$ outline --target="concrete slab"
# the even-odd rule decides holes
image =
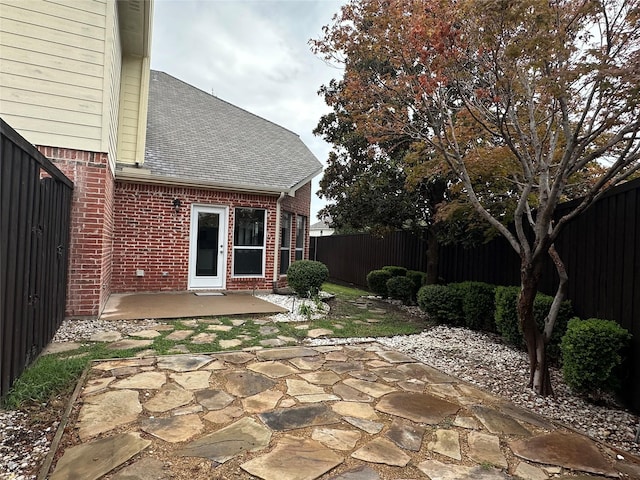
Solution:
[[[199,296],[192,292],[163,292],[161,293],[145,293],[115,294],[111,295],[100,318],[104,320],[128,320],[150,318],[177,318],[211,316],[251,314],[278,313],[286,312],[286,309],[248,294],[228,293],[222,296]]]

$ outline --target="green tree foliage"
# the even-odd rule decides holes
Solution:
[[[340,61],[345,69],[339,92],[326,100],[347,112],[363,138],[376,145],[419,144],[426,153],[415,165],[415,179],[446,170],[448,193],[455,187],[480,217],[504,236],[521,258],[521,292],[518,298],[518,318],[526,341],[530,367],[529,386],[542,395],[553,393],[545,353],[566,294],[567,272],[553,243],[566,224],[582,212],[611,187],[630,178],[640,167],[640,0],[605,0],[601,1],[495,0],[350,0],[324,31],[324,37],[312,43],[316,52],[331,61]],[[542,329],[535,323],[534,303],[546,256],[552,257],[560,283]],[[561,217],[555,218],[557,204],[577,190],[585,196]],[[511,217],[515,226],[511,231],[505,223]],[[508,201],[514,211],[498,207]],[[580,178],[586,179],[577,189],[573,187]]]

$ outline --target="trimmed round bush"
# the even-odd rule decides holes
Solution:
[[[388,280],[393,277],[389,271],[382,269],[379,270],[374,270],[368,273],[367,278],[367,283],[370,291],[377,295],[379,295],[383,297],[387,297],[387,289],[386,285]]]
[[[505,343],[521,348],[523,344],[523,339],[518,319],[517,306],[517,301],[520,290],[520,287],[514,286],[497,286],[495,292],[495,323],[497,332],[500,334]]]
[[[622,354],[629,344],[631,337],[628,331],[613,321],[592,318],[585,320],[574,318],[568,322],[567,330],[561,342],[561,347],[563,358],[563,376],[569,387],[575,391],[583,393],[597,393],[601,391],[614,390],[620,385],[620,379],[616,371],[623,361]]]
[[[525,343],[521,327],[518,320],[517,303],[520,287],[501,287],[496,287],[495,298],[496,304],[495,316],[496,328],[505,342],[522,349]],[[557,363],[561,361],[560,342],[566,330],[568,321],[574,315],[570,300],[565,300],[561,304],[551,338],[547,346],[547,356],[550,361]],[[544,322],[553,302],[553,297],[538,292],[534,301],[533,312],[538,330],[542,331],[544,327]]]
[[[388,271],[393,276],[405,276],[408,270],[404,267],[394,266],[385,266],[381,269]]]
[[[428,314],[431,319],[438,323],[442,323],[452,325],[463,325],[462,300],[458,290],[444,285],[426,285],[419,290],[417,299],[419,307]]]
[[[386,284],[387,291],[389,298],[400,300],[407,305],[412,302],[414,285],[411,279],[404,276],[396,276],[389,279]]]
[[[566,332],[568,323],[573,316],[573,309],[570,301],[566,300],[561,303],[550,341],[547,345],[547,359],[560,364],[562,356],[560,346],[563,337]],[[537,326],[540,332],[544,329],[544,322],[553,302],[553,296],[538,293],[534,301],[533,311]]]
[[[406,275],[407,278],[411,279],[413,285],[412,298],[417,298],[417,294],[420,288],[426,284],[426,279],[427,277],[425,272],[418,271],[412,270],[407,270]]]
[[[288,284],[298,296],[303,297],[313,296],[317,295],[323,283],[328,279],[329,273],[327,266],[321,262],[309,260],[300,260],[292,263],[287,270],[287,280]]]
[[[495,286],[481,282],[464,282],[450,285],[458,290],[462,298],[462,309],[464,316],[465,326],[473,330],[484,331],[495,331],[495,323],[494,319],[495,313]]]

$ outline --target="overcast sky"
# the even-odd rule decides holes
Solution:
[[[155,0],[151,64],[153,69],[163,71],[222,99],[276,123],[296,133],[324,165],[331,147],[312,133],[320,117],[329,110],[317,92],[321,85],[342,75],[340,70],[327,64],[311,53],[308,42],[312,38],[320,38],[322,26],[328,24],[343,2],[331,0],[285,0],[275,1],[255,0],[251,1],[229,0]],[[312,183],[311,223],[316,222],[316,213],[324,205],[315,194],[318,189],[319,174]]]

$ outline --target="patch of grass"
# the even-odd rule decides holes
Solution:
[[[322,291],[335,295],[340,298],[349,299],[359,298],[361,296],[367,296],[372,294],[366,291],[351,287],[330,283],[327,282],[322,285]]]
[[[4,406],[9,409],[16,409],[30,403],[44,403],[55,393],[62,393],[72,388],[84,369],[88,361],[87,357],[64,358],[54,355],[48,355],[40,358],[17,379],[3,402]]]

